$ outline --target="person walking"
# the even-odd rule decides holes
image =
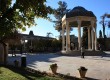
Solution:
[[[84,58],[85,53],[85,49],[83,45],[81,48],[81,58]]]

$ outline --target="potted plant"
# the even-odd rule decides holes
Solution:
[[[81,78],[85,78],[86,73],[88,69],[82,66],[77,70],[79,70],[80,76]]]
[[[58,67],[56,63],[50,65],[50,69],[52,70],[52,73],[56,74],[57,73],[57,69]]]

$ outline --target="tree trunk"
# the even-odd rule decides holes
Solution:
[[[3,44],[0,43],[0,64],[4,64],[4,49]]]
[[[105,36],[105,26],[103,22],[103,39]]]

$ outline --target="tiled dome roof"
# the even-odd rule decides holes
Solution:
[[[96,17],[93,13],[92,11],[89,11],[84,8],[80,6],[76,6],[78,7],[74,7],[71,11],[66,14],[67,19],[68,18],[70,17],[81,16],[85,16],[92,17]]]

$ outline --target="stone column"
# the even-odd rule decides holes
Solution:
[[[66,51],[69,51],[69,45],[70,47],[69,42],[69,38],[68,40],[69,32],[68,30],[69,24],[70,23],[66,22]]]
[[[68,24],[68,48],[70,51],[70,28]]]
[[[76,22],[78,22],[78,49],[81,50],[81,21],[80,20]]]
[[[92,50],[95,50],[94,45],[94,21],[91,21],[92,29]]]
[[[97,37],[96,26],[95,29],[95,50],[97,50]]]
[[[88,28],[88,49],[91,49],[91,45],[90,34],[90,25]]]
[[[66,50],[64,49],[65,47],[65,41],[64,30],[64,26],[62,26],[62,51]]]

